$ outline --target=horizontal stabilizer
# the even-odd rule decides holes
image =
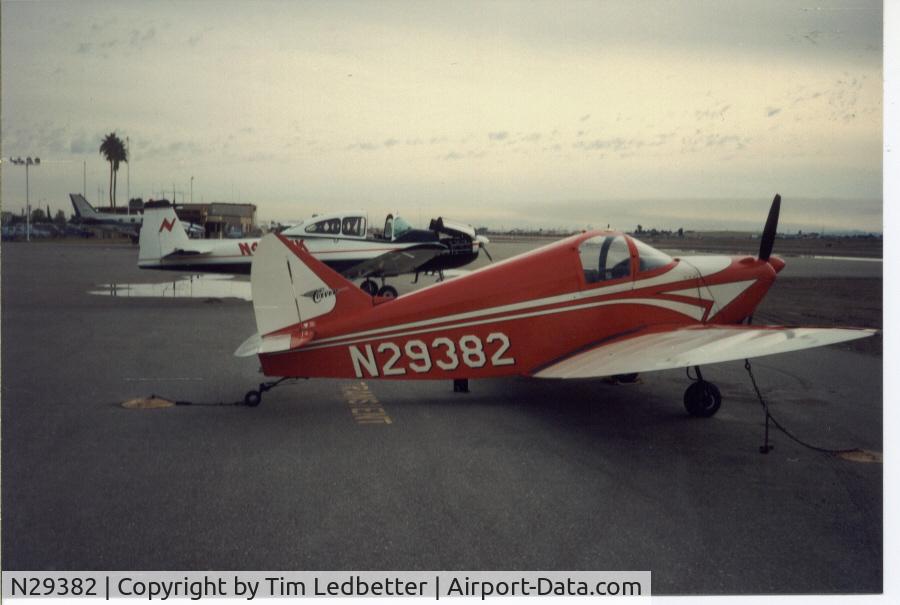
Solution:
[[[197,256],[207,255],[211,254],[211,251],[196,250],[184,249],[178,249],[162,257],[165,258],[192,257]]]
[[[791,328],[775,326],[698,326],[665,330],[651,328],[587,350],[557,362],[535,373],[537,378],[586,378],[681,368],[762,356],[823,346],[870,336],[876,332],[870,329],[816,328]]]
[[[315,334],[310,330],[304,330],[296,333],[279,333],[262,337],[257,333],[245,340],[233,354],[238,357],[247,357],[267,353],[283,352],[298,348],[311,341]]]

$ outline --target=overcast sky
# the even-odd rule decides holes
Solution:
[[[248,201],[258,204],[260,220],[286,220],[336,208],[367,208],[376,223],[386,211],[397,210],[417,222],[441,214],[480,224],[513,226],[531,223],[632,227],[640,206],[664,227],[692,218],[745,227],[745,221],[762,221],[775,191],[784,195],[787,222],[880,229],[882,168],[882,10],[880,1],[590,2],[14,2],[2,1],[2,156],[40,156],[43,164],[30,172],[32,204],[71,211],[67,193],[82,191],[82,170],[86,162],[88,200],[106,203],[109,168],[98,152],[103,135],[113,131],[130,141],[131,163],[119,171],[118,200],[126,202],[129,169],[131,196],[189,199],[193,177],[193,201]],[[3,162],[3,209],[21,209],[25,196],[25,170]],[[838,214],[829,203],[818,213],[814,201],[821,198],[850,200]],[[747,201],[705,206],[688,202],[697,199]]]

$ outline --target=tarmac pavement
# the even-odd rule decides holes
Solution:
[[[233,350],[255,330],[250,303],[234,299],[174,299],[106,297],[87,294],[99,283],[170,281],[171,275],[137,270],[134,247],[43,243],[2,245],[2,558],[6,570],[277,570],[477,570],[652,570],[654,594],[847,593],[880,592],[882,585],[882,464],[853,462],[804,448],[774,431],[774,451],[760,455],[764,417],[741,362],[708,366],[703,374],[723,390],[723,408],[711,420],[687,417],[680,400],[688,382],[682,370],[646,374],[637,385],[615,385],[601,380],[564,382],[515,379],[472,381],[470,394],[453,394],[450,382],[311,380],[281,386],[265,394],[260,407],[188,405],[157,409],[124,409],[121,401],[151,394],[198,403],[232,402],[261,381],[255,359],[232,357]],[[796,434],[819,445],[882,451],[882,357],[833,347],[757,359],[752,368],[775,416]]]

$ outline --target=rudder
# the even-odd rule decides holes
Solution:
[[[332,270],[312,256],[301,243],[273,233],[262,238],[254,255],[251,272],[252,297],[258,332],[262,337],[317,318],[333,314],[345,314],[372,308],[372,299],[351,282]]]
[[[139,241],[139,263],[157,261],[179,249],[183,249],[190,244],[188,236],[176,214],[172,205],[166,201],[145,203]]]
[[[83,195],[79,194],[70,193],[70,198],[76,215],[81,218],[95,218],[97,214],[96,210],[92,206]]]

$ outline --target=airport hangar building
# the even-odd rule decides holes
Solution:
[[[247,203],[235,203],[214,202],[210,203],[184,203],[175,205],[176,213],[181,221],[204,227],[206,238],[219,238],[231,235],[246,236],[256,229],[256,205]]]

